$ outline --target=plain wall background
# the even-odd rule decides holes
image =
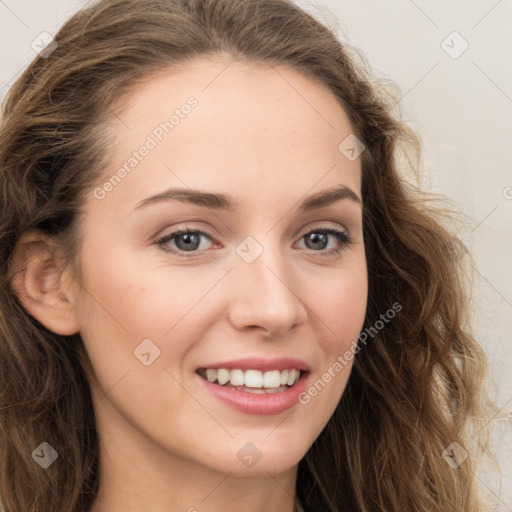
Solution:
[[[474,284],[474,326],[477,337],[490,358],[492,376],[496,384],[490,391],[508,418],[493,422],[492,445],[501,467],[501,480],[496,473],[481,475],[482,488],[501,512],[512,511],[512,346],[510,333],[512,329],[512,275],[509,268],[512,252],[511,216],[512,212],[512,176],[509,151],[512,140],[512,3],[508,0],[475,1],[408,0],[297,0],[297,4],[336,30],[341,40],[362,51],[372,66],[375,76],[390,79],[399,87],[403,119],[419,133],[423,142],[424,188],[445,194],[456,208],[470,216],[470,223],[459,234],[472,250],[478,266]],[[0,0],[0,99],[4,98],[9,87],[35,56],[31,44],[43,30],[53,35],[71,14],[89,2],[85,0]],[[467,44],[467,49],[457,56]]]

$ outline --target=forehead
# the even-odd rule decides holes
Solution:
[[[327,186],[343,183],[356,190],[360,188],[360,160],[350,161],[340,152],[338,145],[353,132],[348,118],[335,96],[325,87],[293,68],[249,61],[234,61],[221,56],[213,58],[202,58],[158,73],[139,84],[123,99],[122,108],[117,110],[118,116],[109,126],[112,141],[106,179],[123,166],[123,177],[109,196],[109,201],[122,199],[133,205],[145,196],[170,186],[189,186],[195,188],[210,188],[219,191],[229,185],[233,194],[250,186],[253,193],[270,187],[305,193],[319,182]]]

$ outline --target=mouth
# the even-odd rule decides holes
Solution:
[[[295,386],[298,381],[307,373],[307,371],[294,368],[277,369],[268,371],[263,371],[256,369],[248,369],[244,370],[239,368],[227,369],[229,368],[199,368],[195,372],[205,380],[220,387],[229,388],[246,393],[261,394],[269,394],[282,393]]]
[[[217,401],[241,413],[253,415],[277,415],[295,407],[299,404],[299,397],[306,389],[310,379],[311,367],[303,360],[291,357],[284,357],[271,359],[258,357],[247,357],[240,359],[205,363],[195,371],[197,378],[203,386],[204,390]]]

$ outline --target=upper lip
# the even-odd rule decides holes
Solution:
[[[298,369],[304,371],[309,371],[310,369],[309,365],[304,361],[296,358],[278,358],[274,359],[256,358],[245,358],[220,362],[209,363],[202,366],[199,368],[212,369],[218,369],[222,368],[229,369],[236,369],[247,370],[252,369],[264,371],[291,369]]]

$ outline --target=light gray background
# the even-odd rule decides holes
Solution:
[[[298,4],[335,29],[342,40],[362,51],[372,66],[375,77],[392,79],[400,89],[400,104],[404,120],[420,133],[423,142],[424,188],[447,195],[453,206],[470,216],[466,227],[459,234],[471,248],[478,265],[474,283],[473,321],[477,337],[490,358],[494,384],[490,391],[503,412],[492,424],[492,445],[501,469],[501,480],[496,471],[482,471],[479,478],[483,490],[499,511],[512,511],[512,347],[510,334],[512,327],[512,275],[510,268],[512,249],[511,219],[512,209],[512,177],[510,161],[512,137],[512,4],[510,0],[475,1],[419,0],[296,0]],[[0,0],[0,99],[4,97],[9,87],[35,55],[31,45],[43,30],[54,34],[71,14],[89,2],[85,0]],[[452,57],[467,43],[469,48],[456,58]],[[455,30],[464,39],[451,35]]]

